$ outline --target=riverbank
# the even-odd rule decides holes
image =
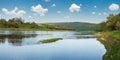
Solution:
[[[103,60],[119,60],[120,58],[120,31],[113,31],[111,32],[102,32],[95,34],[98,36],[98,40],[103,44],[104,44],[105,47],[107,51],[105,55],[103,56]]]
[[[50,29],[44,28],[46,29],[41,28],[35,29],[37,28],[0,28],[0,30],[14,30],[27,31],[75,31],[73,30],[62,30]]]

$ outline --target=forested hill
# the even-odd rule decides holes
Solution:
[[[96,30],[98,25],[98,24],[91,23],[79,22],[63,22],[59,23],[45,23],[49,25],[60,26],[68,28],[73,29],[77,31],[87,31]]]
[[[24,22],[22,18],[13,18],[8,20],[4,19],[0,19],[0,30],[53,30],[51,31],[56,30],[72,30],[73,32],[74,29],[67,28],[60,26],[53,25],[45,24],[38,24],[34,22]]]
[[[5,19],[0,19],[0,29],[14,29],[23,30],[23,29],[30,30],[66,30],[81,31],[94,31],[98,28],[98,24],[89,23],[79,22],[69,22],[55,23],[42,23],[28,22],[24,22],[22,18],[11,18],[13,19],[9,19],[8,21]]]

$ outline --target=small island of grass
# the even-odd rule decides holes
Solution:
[[[50,38],[52,39],[48,39],[40,41],[38,42],[45,43],[50,43],[55,42],[59,40],[62,40],[62,38]]]

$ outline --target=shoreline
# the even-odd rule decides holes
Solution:
[[[48,29],[36,29],[24,28],[20,29],[22,28],[0,28],[0,30],[14,30],[27,31],[75,31],[73,30],[55,30],[53,29],[54,30],[50,29],[52,30]]]
[[[120,58],[120,47],[117,46],[120,46],[119,40],[120,41],[119,37],[120,33],[119,35],[120,32],[118,31],[113,31],[111,32],[99,32],[95,34],[98,38],[98,42],[99,41],[105,46],[106,50],[106,52],[103,57],[103,60],[119,60]]]

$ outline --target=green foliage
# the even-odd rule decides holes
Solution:
[[[108,31],[106,32],[102,32],[106,35],[110,37],[106,38],[106,40],[100,40],[105,46],[107,51],[103,58],[105,60],[120,60],[120,14],[115,15],[111,14],[107,17],[107,21],[105,22],[103,22],[99,24],[101,31]],[[115,39],[110,39],[110,38],[114,38]],[[102,39],[104,37],[103,35]]]
[[[33,23],[27,22],[26,23],[20,18],[12,18],[11,20],[10,18],[7,22],[5,19],[0,19],[0,28],[38,28],[39,27],[36,23],[32,22]]]
[[[79,22],[67,22],[65,23],[52,23],[52,25],[60,26],[68,28],[73,29],[76,31],[93,31],[97,30],[97,28],[98,24],[89,23]]]
[[[50,38],[52,39],[48,39],[40,41],[38,42],[45,43],[50,43],[55,42],[59,40],[62,40],[62,38]]]
[[[25,21],[21,18],[11,18],[13,19],[9,19],[8,21],[4,19],[0,19],[0,29],[4,29],[2,30],[6,29],[13,30],[54,30],[52,31],[57,30],[72,30],[74,29],[70,29],[59,26],[52,25],[46,24],[41,24],[39,25],[34,22],[23,22]]]
[[[100,39],[98,40],[104,44],[107,51],[103,58],[103,60],[119,60],[120,58],[120,31],[112,31],[110,32],[103,32],[104,34],[114,38],[115,39],[110,41],[112,42],[108,42],[111,40],[106,39],[108,40],[100,40]],[[111,44],[114,42],[115,42],[115,44]]]
[[[7,27],[6,24],[7,26],[7,21],[4,19],[0,19],[0,27],[3,27],[1,28],[6,27]]]
[[[67,27],[59,26],[51,24],[38,24],[42,29],[53,30],[53,31],[56,30],[68,30],[72,31],[75,30]]]
[[[100,23],[101,29],[101,30],[105,31],[109,31],[120,30],[120,14],[115,15],[111,14],[107,17],[107,21],[105,22]]]

